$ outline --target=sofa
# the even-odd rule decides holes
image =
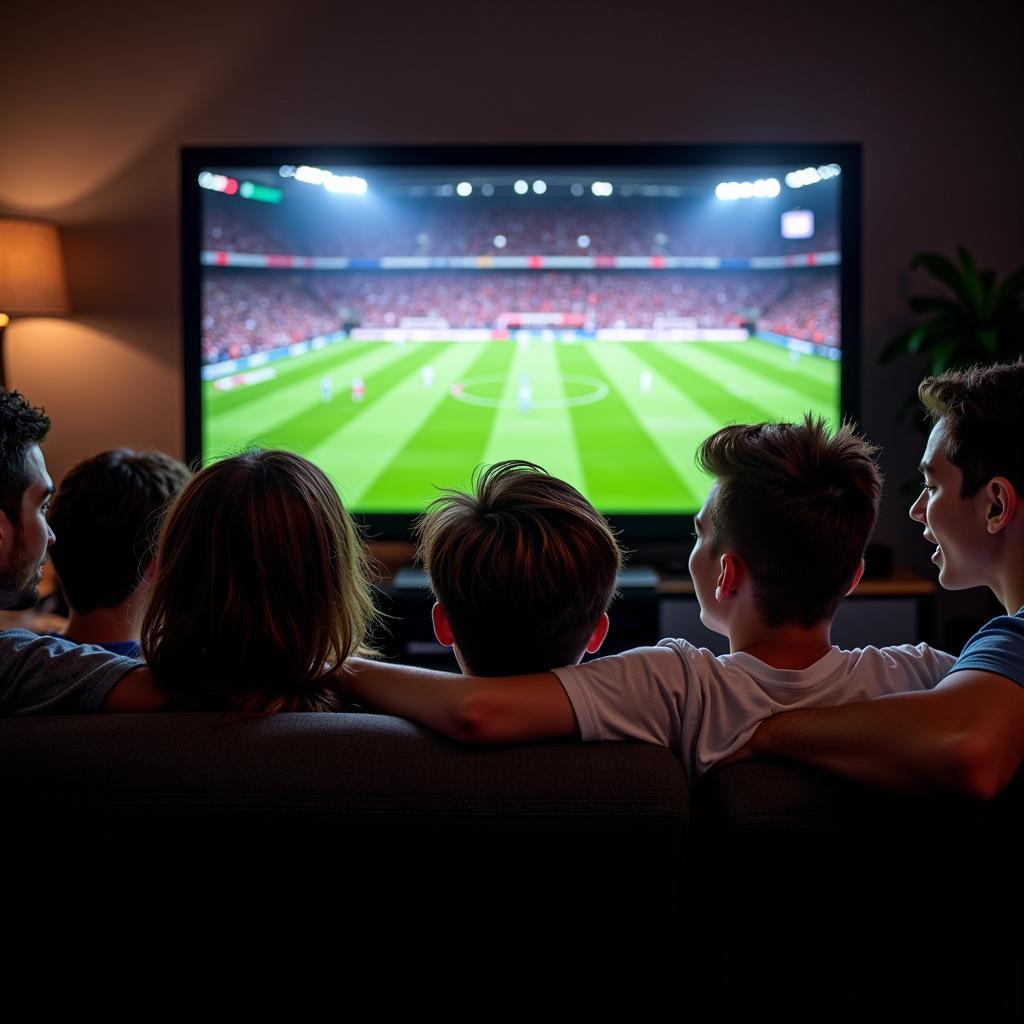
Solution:
[[[1014,863],[1021,850],[1018,783],[993,803],[902,801],[793,766],[754,762],[718,768],[690,790],[672,753],[648,745],[554,743],[486,749],[459,746],[400,719],[374,714],[293,714],[231,722],[207,713],[6,719],[0,722],[0,781],[4,820],[5,915],[3,959],[10,987],[33,992],[37,1007],[183,1013],[220,1005],[240,1014],[274,1009],[302,1019],[327,1014],[386,1020],[442,1012],[445,1019],[501,1020],[580,1019],[663,1020],[774,1012],[797,1018],[966,1014],[971,1019],[1013,1019],[1020,1011],[1021,911]]]

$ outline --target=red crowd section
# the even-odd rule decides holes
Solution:
[[[436,318],[452,328],[493,328],[504,313],[548,312],[581,316],[583,329],[622,328],[653,329],[660,319],[686,319],[701,328],[735,327],[752,322],[758,328],[818,343],[839,344],[839,283],[834,267],[795,271],[621,271],[599,272],[553,271],[435,271],[307,272],[208,270],[203,282],[203,363],[245,356],[349,328],[398,328],[405,318]]]

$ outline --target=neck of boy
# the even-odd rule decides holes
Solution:
[[[87,613],[81,613],[71,609],[65,634],[68,638],[80,643],[111,643],[139,641],[139,621],[138,610],[130,599],[123,604],[112,608],[99,608]]]
[[[825,621],[808,628],[793,624],[772,628],[766,627],[758,623],[735,635],[730,636],[731,653],[745,653],[774,668],[787,670],[800,670],[808,668],[825,656],[832,648],[830,637],[830,621]]]

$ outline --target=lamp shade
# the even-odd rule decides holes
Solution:
[[[25,219],[0,217],[0,313],[13,314],[59,314],[67,312],[68,306],[62,253],[58,232],[54,225]]]

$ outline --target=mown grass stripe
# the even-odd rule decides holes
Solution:
[[[482,462],[497,412],[495,408],[462,402],[452,396],[448,386],[444,386],[444,396],[431,414],[397,452],[381,466],[380,471],[356,498],[358,510],[366,512],[419,512],[436,496],[440,487],[467,488],[475,467]],[[483,375],[507,375],[515,353],[514,345],[498,342],[487,342],[472,363],[465,367],[460,379]],[[468,343],[459,343],[456,347],[466,349]]]
[[[381,400],[395,384],[413,374],[437,356],[446,345],[442,343],[426,343],[413,346],[378,370],[364,376],[365,394],[362,402],[353,401],[348,390],[336,391],[330,403],[321,401],[318,395],[296,413],[275,424],[264,427],[263,431],[246,440],[251,443],[275,447],[285,447],[305,455],[352,419],[365,413]]]
[[[275,370],[275,378],[235,390],[219,391],[214,388],[212,381],[204,383],[205,408],[208,415],[221,415],[254,401],[261,399],[270,393],[305,379],[322,375],[327,365],[337,366],[365,354],[374,343],[368,342],[345,342],[301,355],[276,361],[265,365]]]
[[[586,483],[585,492],[596,506],[610,514],[637,512],[680,512],[695,506],[697,498],[676,473],[613,385],[603,401],[571,408],[570,417]],[[562,374],[583,374],[605,379],[605,375],[585,345],[559,345],[558,360]]]

